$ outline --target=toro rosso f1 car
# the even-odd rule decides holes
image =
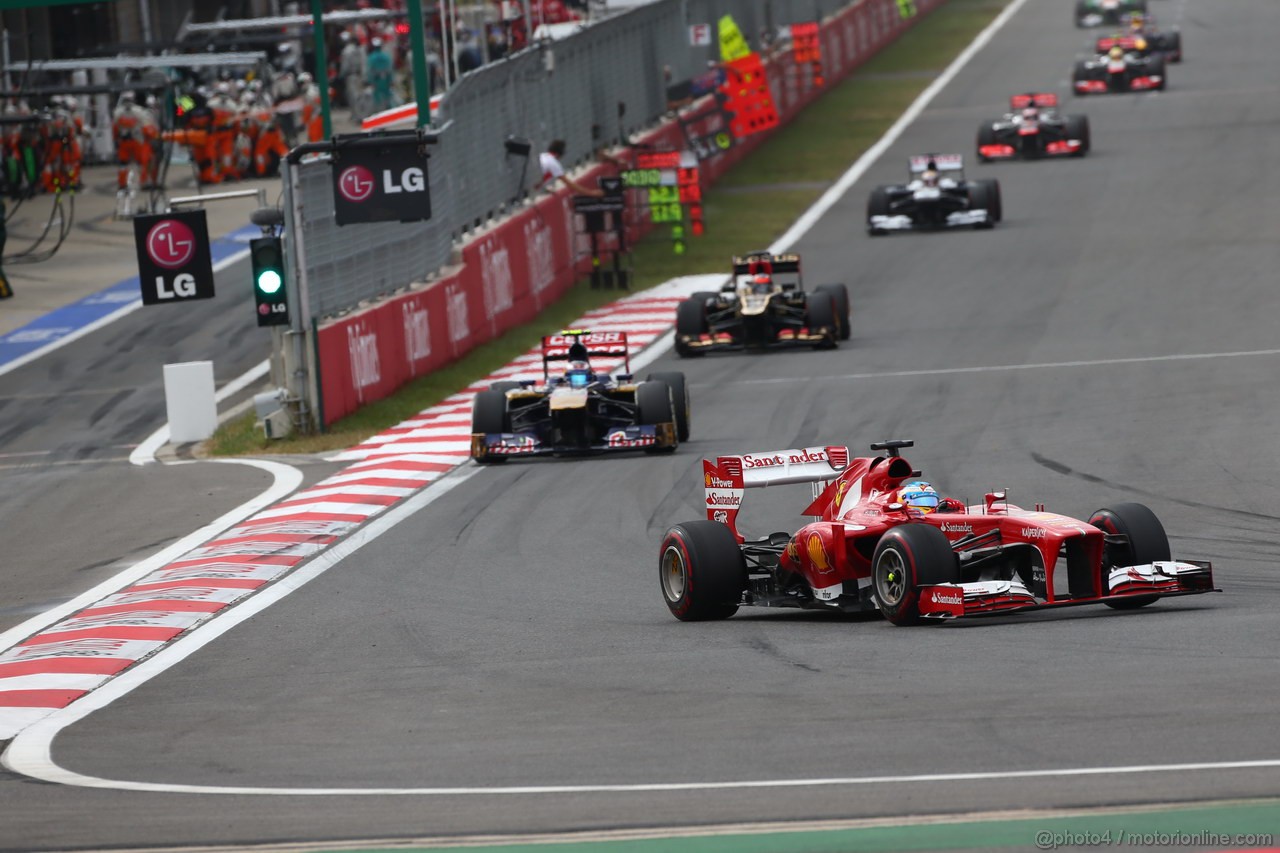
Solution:
[[[851,336],[848,289],[842,284],[825,284],[807,292],[802,285],[800,256],[792,254],[773,255],[765,250],[734,258],[732,276],[719,292],[700,292],[678,304],[674,348],[681,357],[699,356],[708,352],[752,350],[757,351],[798,347],[833,348]]]
[[[894,440],[870,445],[885,455],[853,459],[847,447],[831,446],[727,456],[703,463],[707,519],[676,524],[666,532],[659,554],[660,587],[671,613],[684,621],[728,618],[741,606],[791,607],[855,612],[877,609],[894,624],[1099,603],[1118,609],[1138,608],[1167,597],[1215,591],[1210,563],[1172,560],[1166,532],[1151,510],[1137,503],[1113,503],[1082,520],[1045,511],[1041,504],[1028,511],[1009,502],[1003,493],[991,492],[975,505],[939,496],[929,485],[908,480],[920,476],[899,452],[912,441]],[[745,496],[752,488],[796,483],[813,483],[813,500],[802,513],[815,519],[798,530],[749,539],[738,531],[738,516]]]
[[[1135,13],[1147,13],[1147,0],[1077,0],[1075,8],[1075,25],[1080,28],[1121,25]]]
[[[893,231],[919,229],[939,229],[957,227],[992,228],[1002,217],[1000,186],[997,180],[966,181],[963,174],[963,157],[958,154],[926,154],[909,158],[909,183],[876,187],[872,192],[867,203],[867,225],[870,235],[880,235]]]
[[[1149,29],[1125,33],[1097,38],[1094,48],[1098,54],[1106,54],[1114,47],[1119,47],[1128,52],[1133,52],[1144,57],[1153,54],[1162,54],[1168,63],[1182,62],[1181,31],[1159,32]]]
[[[1108,53],[1077,61],[1072,78],[1074,91],[1079,95],[1122,92],[1161,91],[1166,88],[1165,58],[1163,54],[1155,53],[1144,55],[1117,45],[1112,47]]]
[[[986,122],[978,129],[977,148],[979,160],[984,161],[1015,158],[1034,159],[1057,156],[1083,156],[1089,151],[1091,142],[1088,118],[1082,115],[1064,115],[1057,112],[1058,97],[1051,93],[1013,95],[1010,100],[1010,111],[1001,118]]]
[[[689,436],[690,408],[685,376],[679,372],[653,373],[638,382],[630,373],[626,334],[618,332],[594,333],[583,330],[570,330],[542,338],[543,381],[497,382],[475,396],[472,419],[471,455],[479,464],[502,462],[514,456],[573,454],[641,449],[647,452],[670,452]],[[616,376],[595,371],[588,360],[596,355],[626,360],[626,371]],[[552,374],[551,363],[568,362],[565,369]]]

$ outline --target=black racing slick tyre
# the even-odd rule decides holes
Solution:
[[[669,529],[662,543],[659,562],[660,582],[663,597],[671,613],[682,621],[700,621],[724,619],[733,615],[737,610],[747,583],[747,571],[742,552],[732,533],[726,525],[708,520],[698,520],[678,524]]]
[[[851,336],[851,317],[849,297],[847,286],[843,284],[824,284],[815,288],[815,292],[826,292],[831,294],[834,300],[835,313],[840,327],[839,340],[849,340]]]
[[[877,604],[888,621],[899,626],[915,624],[922,620],[919,609],[919,591],[922,586],[960,582],[959,562],[946,536],[938,529],[923,523],[908,523],[890,529],[880,540],[873,554],[872,565],[873,590]]]
[[[1082,60],[1078,60],[1075,65],[1072,77],[1072,89],[1078,96],[1085,93],[1076,91],[1076,83],[1090,79],[1090,75],[1086,61]]]
[[[663,382],[670,388],[678,439],[682,442],[689,441],[690,429],[691,409],[686,377],[684,373],[675,371],[648,374],[645,381],[654,381]]]
[[[642,425],[652,425],[676,422],[671,388],[663,381],[645,381],[636,386],[637,422]],[[648,447],[645,452],[658,453],[667,453],[675,451],[675,446],[668,447]]]
[[[1091,147],[1091,137],[1088,117],[1083,115],[1070,115],[1065,117],[1065,125],[1066,133],[1069,139],[1077,139],[1081,141],[1081,148],[1071,156],[1082,157],[1088,153]]]
[[[1171,32],[1165,36],[1165,49],[1168,62],[1173,63],[1180,63],[1182,60],[1181,32]]]
[[[504,393],[521,388],[521,383],[514,381],[507,380],[495,382],[490,385],[488,390],[495,391],[499,391]]]
[[[991,179],[981,182],[987,185],[988,189],[988,193],[994,218],[996,222],[1001,222],[1003,218],[1001,188],[998,180]]]
[[[1123,502],[1096,511],[1089,519],[1090,524],[1108,533],[1124,535],[1128,540],[1128,545],[1108,545],[1104,547],[1101,571],[1100,588],[1104,595],[1109,591],[1107,586],[1110,570],[1116,566],[1138,565],[1171,560],[1171,551],[1166,532],[1156,515],[1145,505],[1134,502]],[[1160,597],[1153,594],[1120,598],[1113,601],[1103,599],[1106,606],[1122,610],[1135,609],[1154,603]]]
[[[675,347],[677,354],[681,357],[693,357],[703,355],[702,351],[688,346],[682,342],[681,337],[686,336],[695,338],[705,333],[707,329],[705,310],[705,301],[695,297],[679,303],[677,307],[676,320],[676,336]]]
[[[806,322],[811,334],[815,328],[825,327],[831,330],[830,336],[813,344],[814,349],[829,349],[837,347],[840,336],[840,328],[836,312],[835,298],[831,292],[819,290],[809,294],[807,301],[807,317]]]
[[[882,229],[872,227],[870,219],[874,216],[888,216],[890,211],[890,201],[888,192],[883,186],[873,189],[868,199],[867,208],[868,230],[871,235],[876,236],[888,233]]]
[[[1084,0],[1080,0],[1076,3],[1075,10],[1074,22],[1077,27],[1084,27],[1084,18],[1089,12],[1089,5]]]
[[[717,292],[705,291],[700,292],[695,292],[690,298],[691,301],[698,302],[705,305],[705,303],[709,300],[718,298],[719,294]]]
[[[477,392],[473,403],[472,432],[485,434],[504,433],[509,432],[506,395],[504,391],[492,389]],[[486,456],[475,458],[478,464],[487,464],[505,462],[506,458],[502,456]]]
[[[1165,91],[1167,82],[1166,65],[1164,54],[1158,54],[1152,57],[1150,65],[1148,69],[1148,74],[1152,76],[1159,75],[1161,80],[1154,90],[1161,91]]]

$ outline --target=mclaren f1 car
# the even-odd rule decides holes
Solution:
[[[1073,71],[1072,82],[1076,95],[1124,92],[1161,91],[1166,88],[1166,64],[1164,55],[1160,53],[1145,54],[1116,45],[1106,53],[1078,60]]]
[[[909,181],[904,184],[879,186],[872,191],[867,204],[867,229],[872,236],[903,230],[942,229],[958,227],[991,228],[1002,219],[1002,203],[999,183],[995,180],[968,180],[964,179],[963,158],[960,154],[926,154],[911,157],[908,163]]]
[[[895,439],[870,445],[879,455],[853,459],[847,447],[829,446],[724,456],[703,462],[706,518],[677,524],[666,532],[659,551],[660,588],[671,614],[684,621],[728,618],[742,606],[790,607],[851,612],[878,610],[894,625],[906,625],[925,621],[1101,603],[1120,610],[1144,607],[1161,598],[1216,591],[1210,562],[1172,560],[1166,531],[1151,510],[1139,503],[1111,503],[1083,520],[1046,511],[1042,504],[1024,510],[995,490],[975,504],[940,496],[899,453],[913,442]],[[747,539],[737,528],[745,495],[757,487],[812,483],[812,501],[802,513],[815,519],[796,530]]]
[[[1017,158],[1032,159],[1061,156],[1081,157],[1088,153],[1091,145],[1090,129],[1087,115],[1065,115],[1058,112],[1058,97],[1052,93],[1031,93],[1011,96],[1010,111],[1000,118],[989,121],[980,126],[977,136],[977,153],[980,161],[1000,160]]]
[[[542,338],[543,380],[500,381],[477,393],[473,404],[471,455],[480,464],[503,462],[512,457],[585,454],[637,449],[649,452],[670,452],[689,436],[690,406],[685,374],[678,372],[651,373],[641,382],[630,373],[627,337],[621,332],[593,333],[585,330],[570,330]],[[617,376],[595,370],[589,359],[598,356],[624,360],[625,370]],[[563,370],[551,371],[552,364],[566,363]]]
[[[732,275],[719,292],[701,291],[677,306],[675,348],[680,357],[692,357],[719,351],[760,351],[798,347],[833,348],[850,337],[850,314],[848,293],[845,284],[823,284],[808,292],[802,284],[800,256],[792,254],[772,254],[766,251],[757,251],[733,259]]]

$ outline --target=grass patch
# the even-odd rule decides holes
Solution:
[[[635,291],[647,289],[682,274],[725,272],[733,253],[767,246],[822,194],[819,188],[788,189],[785,185],[800,183],[829,184],[881,136],[938,73],[1000,12],[1008,0],[951,0],[837,86],[827,92],[727,174],[704,196],[706,235],[688,242],[685,255],[673,254],[667,229],[659,227],[638,244],[634,251]],[[254,427],[252,412],[223,425],[205,447],[215,456],[324,452],[349,447],[436,404],[534,347],[546,330],[564,327],[586,312],[616,299],[618,291],[594,290],[582,281],[536,319],[476,348],[453,365],[410,382],[391,397],[369,405],[330,426],[325,434],[267,442]]]

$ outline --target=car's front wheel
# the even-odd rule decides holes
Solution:
[[[909,523],[891,529],[881,538],[874,552],[872,562],[873,588],[876,601],[881,611],[890,622],[899,626],[915,624],[921,620],[919,609],[919,588],[929,585],[960,582],[959,565],[950,543],[940,530],[924,523]]]
[[[1141,565],[1170,560],[1171,551],[1166,532],[1157,516],[1145,505],[1134,502],[1123,502],[1096,511],[1089,519],[1089,523],[1107,533],[1124,535],[1128,544],[1104,546],[1100,581],[1101,594],[1107,595],[1110,570],[1120,566]],[[1103,601],[1106,605],[1115,609],[1136,609],[1158,601],[1158,595],[1139,595]]]

